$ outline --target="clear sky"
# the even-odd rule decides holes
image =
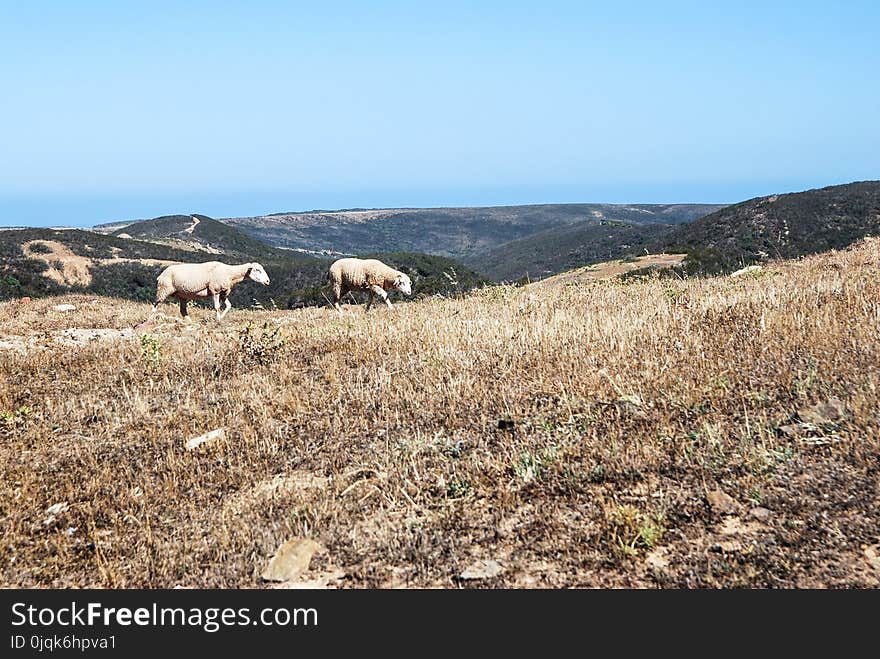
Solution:
[[[880,2],[845,2],[533,2],[220,2],[0,1],[0,225],[76,225],[197,211],[217,217],[317,208],[482,205],[563,202],[733,202],[760,195],[880,177]]]

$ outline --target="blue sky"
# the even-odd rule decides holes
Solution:
[[[712,3],[700,2],[470,2],[466,3],[342,2],[6,2],[0,4],[0,225],[78,225],[180,212],[199,212],[218,217],[315,208],[482,205],[561,202],[733,202],[755,196],[880,177],[880,50],[877,46],[880,4],[873,2]]]

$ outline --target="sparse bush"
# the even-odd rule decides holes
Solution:
[[[557,449],[555,445],[551,445],[532,452],[526,449],[522,450],[518,458],[514,463],[513,468],[514,474],[525,483],[540,480],[544,477],[547,468],[555,462],[557,458]]]
[[[47,254],[53,252],[50,246],[42,242],[36,242],[30,245],[30,250],[34,253]]]
[[[239,333],[238,338],[239,355],[246,362],[264,365],[275,362],[283,356],[286,346],[286,339],[281,333],[281,325],[271,327],[269,322],[264,322],[260,329],[255,329],[253,322],[248,322]]]
[[[154,368],[158,367],[161,359],[161,351],[162,345],[159,337],[148,334],[143,334],[140,336],[141,356],[150,366]]]
[[[648,514],[629,504],[617,506],[606,514],[606,526],[608,538],[613,546],[625,554],[635,554],[639,548],[653,549],[662,537],[664,531],[662,514],[655,516]]]
[[[3,412],[0,418],[0,428],[5,436],[20,433],[28,421],[31,415],[31,409],[27,406],[22,406],[14,410]]]

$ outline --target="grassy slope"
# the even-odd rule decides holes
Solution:
[[[71,299],[81,310],[75,317],[49,311],[52,301],[0,304],[0,412],[0,511],[0,580],[4,586],[260,587],[259,573],[280,544],[293,536],[315,537],[328,551],[315,557],[307,577],[340,569],[342,587],[407,586],[457,587],[455,576],[479,557],[500,560],[505,572],[481,586],[778,587],[878,587],[880,581],[865,552],[880,539],[880,370],[880,279],[880,240],[850,250],[772,266],[761,277],[597,282],[576,287],[490,287],[463,299],[430,299],[368,314],[309,309],[287,312],[233,311],[222,325],[196,309],[191,332],[170,321],[145,339],[131,333],[149,305]],[[797,410],[837,395],[845,403],[846,417],[820,426],[797,426],[790,437],[778,429],[797,420]],[[70,327],[118,328],[115,341],[93,340],[73,349],[58,343]],[[226,427],[226,438],[191,453],[182,447],[187,437]],[[62,501],[70,507],[52,520],[45,510]]]

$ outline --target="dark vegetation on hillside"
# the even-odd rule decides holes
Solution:
[[[192,215],[171,215],[133,223],[114,231],[112,235],[124,234],[136,239],[155,241],[161,240],[180,241],[193,245],[222,251],[227,257],[238,256],[254,259],[278,258],[295,260],[297,255],[284,252],[223,223],[201,214]],[[193,216],[199,220],[190,233],[186,231],[193,226]]]
[[[775,195],[753,199],[724,208],[691,223],[674,229],[653,245],[654,251],[687,252],[684,271],[690,274],[715,274],[769,259],[797,257],[846,247],[864,236],[880,234],[880,181],[865,181],[796,193]]]
[[[194,262],[217,260],[229,263],[259,261],[270,275],[271,283],[265,286],[249,281],[242,282],[233,291],[231,299],[236,307],[257,305],[266,308],[292,308],[327,304],[326,276],[331,260],[312,257],[266,245],[231,227],[202,216],[193,233],[195,242],[223,252],[219,254],[185,249],[193,236],[179,232],[192,224],[191,216],[170,216],[157,219],[154,226],[147,220],[115,232],[139,237],[134,239],[76,230],[31,229],[0,232],[0,300],[26,296],[40,297],[71,292],[91,293],[143,301],[154,300],[157,276],[166,265],[140,262],[139,259]],[[409,253],[376,253],[371,255],[409,274],[413,278],[413,299],[436,294],[455,295],[486,283],[486,279],[460,263],[438,256]],[[92,259],[87,270],[90,277],[88,284],[58,282],[46,276],[51,264],[24,255],[21,245],[35,240],[61,243],[75,255]],[[52,250],[47,243],[34,243],[30,249],[37,254],[50,254]],[[54,264],[54,268],[64,269],[64,263]]]
[[[222,220],[273,245],[298,248],[320,252],[325,250],[349,254],[372,252],[404,251],[430,253],[467,261],[476,269],[483,272],[478,256],[505,243],[569,225],[592,225],[608,221],[625,222],[629,224],[676,224],[691,221],[721,207],[716,205],[685,204],[665,205],[553,204],[513,207],[355,210],[326,212],[322,211],[226,219]]]
[[[187,260],[191,253],[162,245],[102,235],[82,230],[58,230],[37,228],[0,231],[0,300],[19,298],[23,296],[39,297],[70,292],[92,292],[141,300],[146,299],[142,284],[145,277],[152,280],[152,295],[155,295],[155,278],[162,268],[126,262],[109,264],[91,269],[94,278],[90,287],[61,285],[43,275],[50,266],[42,261],[25,257],[22,251],[22,245],[31,241],[52,241],[61,243],[76,255],[92,259],[107,260],[117,257],[135,259]],[[49,254],[52,250],[45,243],[37,243],[32,248],[38,254]]]
[[[613,221],[604,221],[598,224],[574,225],[561,227],[519,240],[510,242],[465,261],[495,281],[536,280],[589,264],[645,254],[645,247],[650,245],[661,235],[670,231],[672,226],[664,224],[645,224],[639,225]]]

